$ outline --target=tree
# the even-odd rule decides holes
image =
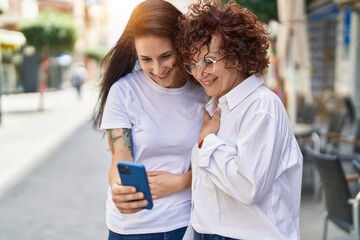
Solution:
[[[77,36],[76,35],[76,30],[74,26],[72,17],[70,15],[56,11],[51,10],[47,10],[40,13],[38,18],[33,21],[28,22],[24,22],[20,24],[19,29],[24,35],[27,41],[27,44],[33,46],[40,55],[44,56],[48,56],[64,52],[71,52],[73,51]]]
[[[85,58],[91,59],[96,61],[97,62],[101,62],[103,58],[106,54],[108,50],[104,47],[100,46],[94,46],[96,47],[86,48],[84,49],[83,54]]]
[[[277,12],[277,0],[268,0],[265,2],[262,0],[236,0],[236,2],[240,4],[239,5],[247,8],[251,11],[258,16],[258,17],[262,22],[267,23],[271,20],[276,20],[278,19]]]
[[[52,55],[68,52],[73,52],[77,36],[76,35],[76,30],[71,16],[64,13],[52,10],[41,11],[38,18],[32,21],[19,23],[19,29],[24,35],[28,43],[26,44],[34,47],[39,58],[38,84],[37,89],[40,94],[39,105],[39,109],[40,111],[44,110],[43,93],[47,88],[49,73],[49,57]]]

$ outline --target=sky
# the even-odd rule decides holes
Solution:
[[[123,31],[129,18],[134,7],[139,3],[143,1],[144,0],[120,0],[122,1],[116,0],[108,0],[108,10],[107,10],[109,14],[108,25],[108,31],[110,34],[110,36],[108,40],[108,44],[109,46],[113,46]]]
[[[138,4],[144,0],[108,0],[108,8],[109,18],[108,31],[110,34],[108,41],[108,46],[113,46],[123,31],[129,18],[134,7]],[[180,11],[185,12],[189,3],[194,2],[194,0],[167,0],[170,2],[180,10]]]

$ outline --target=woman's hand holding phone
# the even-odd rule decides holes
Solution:
[[[153,200],[165,197],[190,187],[191,181],[191,171],[187,172],[188,173],[178,175],[163,171],[146,172],[145,167],[140,164],[132,162],[121,161],[117,163],[120,178],[114,182],[111,188],[113,201],[121,213],[134,213],[144,209],[152,210],[153,204]]]
[[[115,205],[120,212],[124,214],[125,214],[135,213],[144,209],[142,208],[148,205],[148,201],[144,199],[144,194],[141,192],[136,192],[136,191],[135,187],[129,186],[125,186],[121,185],[120,179],[116,180],[111,187],[112,197],[112,199]]]

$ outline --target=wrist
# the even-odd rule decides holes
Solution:
[[[182,183],[183,188],[182,190],[186,189],[191,187],[192,176],[192,172],[190,169],[189,171],[182,175],[182,181],[183,185]]]

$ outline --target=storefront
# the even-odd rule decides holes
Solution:
[[[308,25],[310,48],[311,55],[310,58],[312,68],[311,71],[311,89],[314,95],[321,95],[323,91],[327,89],[334,90],[335,80],[335,73],[336,43],[338,24],[337,18],[340,12],[338,6],[331,2],[327,1],[320,5],[314,7],[308,15]]]
[[[339,26],[337,33],[336,63],[334,92],[342,96],[347,96],[351,98],[354,103],[356,110],[355,109],[358,119],[360,116],[360,42],[360,0],[336,0],[335,3],[337,3],[340,10],[340,13],[338,18]]]
[[[25,38],[22,33],[19,32],[0,29],[0,88],[1,94],[6,93],[13,91],[17,91],[16,90],[18,83],[18,75],[16,69],[16,54],[15,54],[25,42]]]

